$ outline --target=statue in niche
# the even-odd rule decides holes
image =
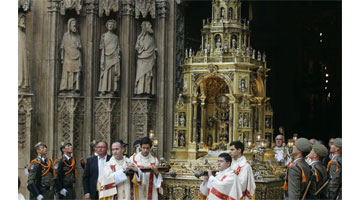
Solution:
[[[204,50],[204,56],[208,56],[208,49],[206,47]]]
[[[64,92],[68,91],[75,92],[80,92],[80,76],[82,65],[81,55],[81,51],[82,45],[81,46],[80,36],[77,32],[77,26],[76,28],[77,22],[75,18],[69,18],[67,25],[68,31],[64,34],[61,45],[61,61],[63,65],[62,74],[60,85],[60,91]]]
[[[207,124],[209,128],[213,128],[215,121],[213,117],[209,117],[207,121]]]
[[[183,146],[184,148],[185,144],[185,139],[184,132],[180,132],[179,135],[179,146]]]
[[[246,114],[244,117],[244,121],[243,119],[244,123],[244,127],[248,127],[249,126],[248,122],[249,124],[248,119]]]
[[[180,126],[185,126],[186,124],[186,120],[184,115],[186,115],[184,113],[180,113],[179,122]]]
[[[223,6],[221,9],[221,19],[224,19],[225,14],[225,10]]]
[[[231,39],[232,45],[231,47],[235,49],[236,47],[236,42],[237,42],[235,37],[233,35],[232,41]]]
[[[242,127],[243,119],[241,114],[239,117],[238,123],[239,127]]]
[[[246,86],[245,79],[241,79],[240,83],[240,87],[239,88],[241,89],[241,93],[245,93],[246,91]]]
[[[209,41],[206,45],[206,48],[209,53],[210,51],[210,46]]]
[[[112,94],[118,91],[118,87],[120,78],[120,48],[118,36],[112,32],[116,29],[116,21],[111,19],[106,22],[106,27],[108,31],[101,36],[100,47],[101,52],[100,65],[100,76],[98,92],[103,96],[107,94]]]
[[[142,31],[137,38],[135,50],[137,51],[137,66],[135,84],[135,95],[140,94],[144,94],[155,95],[155,82],[154,77],[155,73],[156,53],[157,49],[155,45],[155,41],[152,35],[153,31],[150,22],[146,21],[141,23]]]
[[[25,31],[26,27],[26,18],[25,14],[21,13],[19,14],[18,23],[18,87],[22,89],[28,88],[29,86],[29,75],[27,50],[26,49],[26,35]]]
[[[231,20],[232,20],[233,9],[231,8],[229,8],[228,15],[228,19]]]
[[[216,48],[221,48],[221,39],[220,38],[221,37],[217,38],[216,44]]]
[[[265,125],[266,129],[270,129],[271,127],[271,121],[270,117],[267,117],[265,123]]]

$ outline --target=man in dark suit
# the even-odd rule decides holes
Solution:
[[[85,197],[86,200],[94,199],[98,199],[98,184],[97,186],[98,179],[106,162],[110,159],[110,155],[107,155],[108,146],[106,142],[102,141],[98,142],[96,146],[96,150],[99,156],[95,156],[88,158],[85,167],[83,177],[83,186]]]

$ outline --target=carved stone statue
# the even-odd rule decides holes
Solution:
[[[120,76],[120,48],[118,36],[112,32],[116,29],[116,21],[111,19],[106,22],[106,27],[108,31],[101,36],[100,47],[101,52],[100,67],[100,75],[99,86],[98,90],[102,96],[107,93],[111,94],[118,91],[118,88]]]
[[[26,36],[25,32],[26,24],[25,25],[26,19],[25,14],[21,13],[20,15],[19,13],[18,24],[18,87],[22,89],[28,88],[29,86],[29,75],[28,62],[26,46]]]
[[[204,56],[208,56],[208,49],[206,47],[204,50]]]
[[[185,139],[184,132],[181,132],[179,135],[179,146],[185,146]]]
[[[156,50],[155,41],[152,35],[153,31],[150,22],[145,21],[141,23],[142,31],[139,35],[137,39],[136,46],[135,48],[137,52],[137,67],[135,83],[135,90],[134,94],[146,94],[155,95],[155,83],[154,76],[155,72],[156,54],[157,48]]]
[[[60,85],[60,91],[71,91],[80,92],[80,76],[82,65],[81,52],[82,44],[81,46],[80,36],[77,32],[77,23],[75,18],[69,18],[67,25],[68,31],[64,34],[61,45],[61,61],[63,64],[62,75]]]
[[[245,93],[246,91],[246,86],[245,79],[241,79],[240,86],[239,88],[241,89],[241,93]]]

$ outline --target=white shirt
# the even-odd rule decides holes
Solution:
[[[104,158],[100,158],[98,155],[98,182],[101,175],[106,162],[107,156],[107,154]]]
[[[65,158],[69,161],[70,161],[71,157],[66,155],[67,154],[64,154]]]

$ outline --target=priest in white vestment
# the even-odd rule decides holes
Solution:
[[[211,170],[208,170],[208,175],[210,176],[205,176],[203,182],[200,186],[200,190],[202,194],[206,196],[206,199],[211,200],[238,200],[242,197],[242,193],[240,189],[240,184],[236,174],[234,172],[230,167],[232,159],[230,155],[226,153],[221,153],[218,158],[218,162],[217,163],[219,172],[216,173],[216,176],[213,176]]]
[[[125,174],[125,170],[131,170],[135,172],[134,177],[138,181],[140,181],[141,171],[136,165],[131,163],[128,158],[123,155],[125,148],[122,147],[123,144],[122,141],[117,141],[112,144],[112,156],[110,160],[106,163],[104,167],[98,183],[99,187],[99,200],[128,200],[132,199],[131,197],[130,178]]]
[[[134,195],[136,200],[145,200],[143,199],[152,200],[157,200],[159,197],[159,193],[163,195],[163,190],[161,186],[163,181],[163,179],[157,168],[159,166],[159,162],[157,158],[151,155],[150,152],[152,146],[152,142],[150,138],[145,137],[140,140],[140,144],[141,152],[135,155],[130,157],[130,162],[136,164],[138,168],[151,168],[151,172],[142,172],[141,176],[141,180],[136,182],[132,181],[134,183],[132,189],[133,187]]]
[[[240,182],[242,194],[244,200],[255,199],[254,197],[256,185],[255,186],[255,181],[252,169],[250,165],[243,154],[244,149],[244,145],[242,142],[238,141],[234,141],[230,143],[230,154],[233,159],[233,161],[231,164],[231,168],[238,177],[239,182]]]

